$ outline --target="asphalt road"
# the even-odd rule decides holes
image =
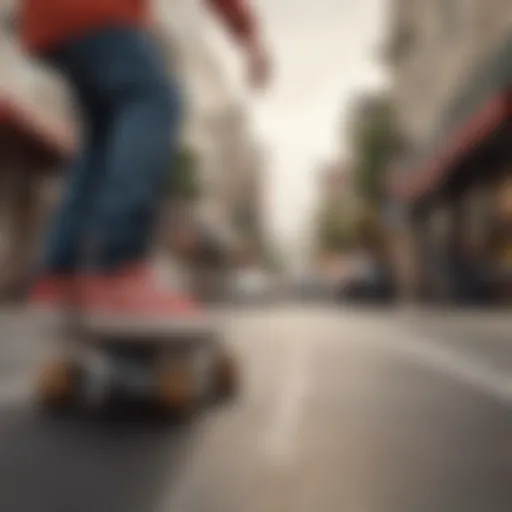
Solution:
[[[48,419],[37,413],[30,403],[30,380],[41,356],[49,349],[37,335],[41,328],[25,316],[11,312],[0,315],[0,512],[359,512],[510,512],[512,505],[512,319],[504,313],[439,313],[353,310],[316,306],[306,307],[284,306],[267,310],[237,311],[226,320],[226,339],[238,355],[244,371],[243,389],[237,403],[203,412],[191,425],[165,426],[139,419],[108,421],[97,419]]]

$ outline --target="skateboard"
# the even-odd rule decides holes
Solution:
[[[124,322],[119,325],[70,321],[61,330],[61,336],[54,355],[44,363],[37,380],[36,393],[37,402],[45,410],[52,412],[65,412],[78,409],[94,410],[127,405],[141,405],[154,411],[175,417],[185,418],[196,412],[200,405],[211,400],[222,400],[234,397],[238,387],[238,370],[235,358],[224,345],[219,337],[220,331],[214,323],[206,319],[193,318],[189,319],[175,319],[159,324],[147,322],[137,325]]]

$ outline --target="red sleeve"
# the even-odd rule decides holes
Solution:
[[[257,28],[253,12],[249,5],[247,0],[206,0],[208,5],[223,19],[227,26],[234,36],[241,40],[246,41],[252,38],[256,35]]]

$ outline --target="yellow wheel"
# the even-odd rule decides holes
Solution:
[[[196,402],[196,390],[194,374],[192,366],[186,361],[167,362],[161,370],[159,379],[158,392],[159,403],[164,412],[180,418],[184,418],[188,417],[193,413]]]
[[[44,365],[36,384],[36,392],[39,403],[45,408],[56,410],[64,409],[71,404],[74,394],[74,366],[70,363],[66,361],[53,361]]]
[[[233,355],[225,352],[221,352],[218,357],[216,362],[214,379],[217,396],[220,398],[229,398],[235,395],[239,384],[239,375],[237,362]]]

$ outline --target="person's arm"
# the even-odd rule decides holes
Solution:
[[[239,43],[245,46],[254,43],[258,38],[258,29],[256,19],[248,0],[206,0],[206,2],[221,19]]]
[[[261,40],[261,36],[256,17],[250,5],[250,0],[205,0],[209,6],[220,18],[234,37],[247,53],[249,68],[249,79],[252,84],[257,87],[264,86],[268,80],[269,76],[269,59],[265,48]]]

